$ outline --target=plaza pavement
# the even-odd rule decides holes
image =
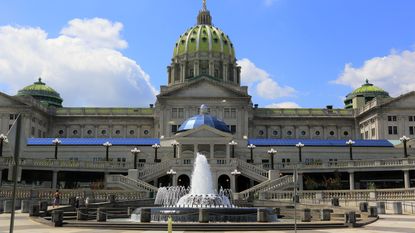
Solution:
[[[381,215],[378,221],[362,228],[351,228],[335,229],[309,230],[297,231],[303,233],[355,233],[359,232],[366,233],[415,233],[415,215]],[[124,230],[97,229],[75,228],[64,227],[62,228],[55,228],[32,221],[27,214],[16,213],[15,228],[14,232],[17,233],[111,233],[135,233],[140,231]],[[0,214],[0,232],[3,233],[9,232],[10,214]],[[281,233],[290,233],[294,231],[275,231]],[[173,231],[179,233],[184,232],[189,233],[192,231]],[[168,232],[167,231],[150,231],[153,232]],[[214,231],[217,233],[221,233],[221,231]],[[231,233],[237,233],[235,230]],[[265,231],[268,233],[273,231]],[[149,231],[141,231],[144,232],[151,232]],[[196,233],[202,233],[201,231]]]

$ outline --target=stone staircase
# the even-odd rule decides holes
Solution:
[[[294,183],[293,176],[289,175],[288,175],[272,180],[268,180],[261,183],[250,188],[239,193],[235,193],[235,194],[238,198],[239,199],[246,200],[252,198],[255,193],[263,192],[268,191],[272,191],[281,190],[289,187],[293,185]]]
[[[237,168],[241,173],[242,174],[247,177],[257,181],[259,182],[263,182],[268,180],[268,171],[262,168],[246,162],[240,159],[235,159],[235,162],[237,166]]]
[[[144,169],[138,171],[138,177],[140,180],[148,182],[156,178],[166,175],[166,171],[170,169],[176,164],[176,160],[166,160],[160,163],[156,163],[153,165],[148,166],[144,167]]]
[[[129,177],[121,175],[108,175],[107,178],[106,183],[107,181],[107,187],[111,187],[120,188],[131,190],[149,192],[157,192],[158,188],[147,183],[141,180],[135,179],[133,179]]]

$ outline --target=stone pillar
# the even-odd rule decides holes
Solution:
[[[223,80],[228,81],[228,76],[227,78],[228,74],[228,64],[227,63],[223,63]]]
[[[143,223],[147,223],[151,222],[151,209],[141,209],[140,218],[140,222]]]
[[[376,203],[377,207],[377,210],[378,214],[386,214],[385,202],[378,202]]]
[[[230,159],[230,145],[228,144],[226,144],[226,158],[229,159]]]
[[[77,213],[77,220],[86,220],[84,221],[88,220],[88,209],[84,207],[80,207],[82,208],[78,208]]]
[[[105,172],[104,175],[104,185],[106,189],[107,187],[107,181],[109,174],[109,172]]]
[[[257,222],[268,222],[268,210],[265,208],[258,208],[257,211]]]
[[[22,200],[21,203],[21,212],[24,213],[29,213],[30,206],[31,202],[30,200]]]
[[[391,203],[393,204],[393,213],[396,214],[402,214],[402,202],[395,202]]]
[[[194,144],[194,157],[196,157],[198,152],[198,144]]]
[[[57,187],[57,181],[58,175],[58,171],[53,171],[52,182],[52,189],[56,189]]]
[[[354,187],[355,185],[354,172],[349,172],[349,184],[350,190],[354,190],[356,188]]]
[[[298,173],[298,179],[297,181],[299,190],[302,191],[303,189],[303,175],[302,173]]]
[[[209,214],[207,210],[207,209],[200,208],[199,211],[199,223],[208,223],[209,221]]]
[[[61,210],[54,210],[52,213],[52,222],[55,227],[62,227],[63,223],[63,211]]]
[[[182,145],[180,143],[177,147],[177,153],[176,151],[177,155],[176,153],[177,158],[180,158],[181,156],[182,149]]]
[[[177,178],[174,174],[172,177],[172,186],[177,186]]]
[[[194,64],[194,77],[198,76],[200,74],[199,69],[199,61],[195,61]]]
[[[5,213],[11,213],[12,211],[12,200],[6,200],[2,203],[4,203],[3,206],[4,210],[2,211]]]
[[[107,209],[103,208],[98,208],[97,211],[97,222],[106,222],[107,218],[107,212],[106,214]]]
[[[210,144],[210,159],[214,159],[214,144]]]
[[[211,60],[209,63],[209,75],[213,77],[214,77],[214,64]]]
[[[236,175],[231,175],[230,179],[231,185],[230,183],[231,187],[232,192],[236,192]]]
[[[320,220],[323,221],[330,221],[331,219],[331,215],[332,209],[322,209],[320,213]]]
[[[409,189],[410,187],[410,179],[409,170],[405,170],[403,171],[404,173],[404,187],[405,189]]]

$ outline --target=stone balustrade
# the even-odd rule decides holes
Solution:
[[[234,193],[234,197],[245,200],[247,199],[256,193],[263,192],[268,192],[271,190],[275,190],[283,188],[293,184],[293,176],[288,175],[272,180],[268,180],[252,187],[243,191],[239,193]]]
[[[370,201],[368,200],[376,201],[405,200],[415,200],[415,188],[408,189],[380,189],[350,190],[335,190],[313,191],[299,191],[299,196],[300,200],[305,201],[317,202],[322,201],[329,201],[334,198],[345,201]],[[266,199],[277,200],[292,200],[293,196],[293,191],[267,191],[265,197]]]
[[[146,198],[148,197],[148,192],[142,191],[135,191],[113,190],[84,190],[80,189],[76,190],[68,189],[62,189],[58,191],[61,193],[61,199],[65,204],[69,199],[71,197],[77,197],[84,198],[88,197],[92,198],[96,201],[103,201],[107,200],[108,196],[112,195],[116,195],[116,200],[136,200]],[[53,196],[56,190],[54,189],[23,189],[19,188],[16,192],[16,199],[29,199],[48,200],[53,201]],[[6,188],[2,188],[0,191],[0,200],[8,199],[12,199],[12,189]]]
[[[143,181],[139,180],[133,179],[129,177],[121,175],[108,175],[107,178],[107,184],[111,184],[118,183],[122,185],[129,186],[127,187],[134,189],[138,189],[147,192],[157,192],[158,188],[147,183]]]

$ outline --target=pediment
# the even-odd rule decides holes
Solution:
[[[18,100],[17,100],[13,97],[8,95],[1,92],[0,93],[0,106],[3,107],[12,107],[20,105],[20,106],[25,105],[25,104]]]
[[[211,97],[220,98],[245,97],[250,97],[247,93],[247,87],[232,86],[234,85],[224,83],[206,78],[203,77],[191,82],[175,86],[167,87],[162,88],[161,92],[159,97],[167,96],[182,97],[190,97],[213,98]]]
[[[404,108],[415,108],[415,92],[413,91],[408,93],[407,93],[398,97],[394,98],[387,102],[382,105],[382,107],[389,108],[397,108],[395,109]]]
[[[190,130],[180,133],[176,134],[176,137],[181,138],[231,138],[232,136],[231,134],[221,131],[206,125],[204,125],[195,129]]]

